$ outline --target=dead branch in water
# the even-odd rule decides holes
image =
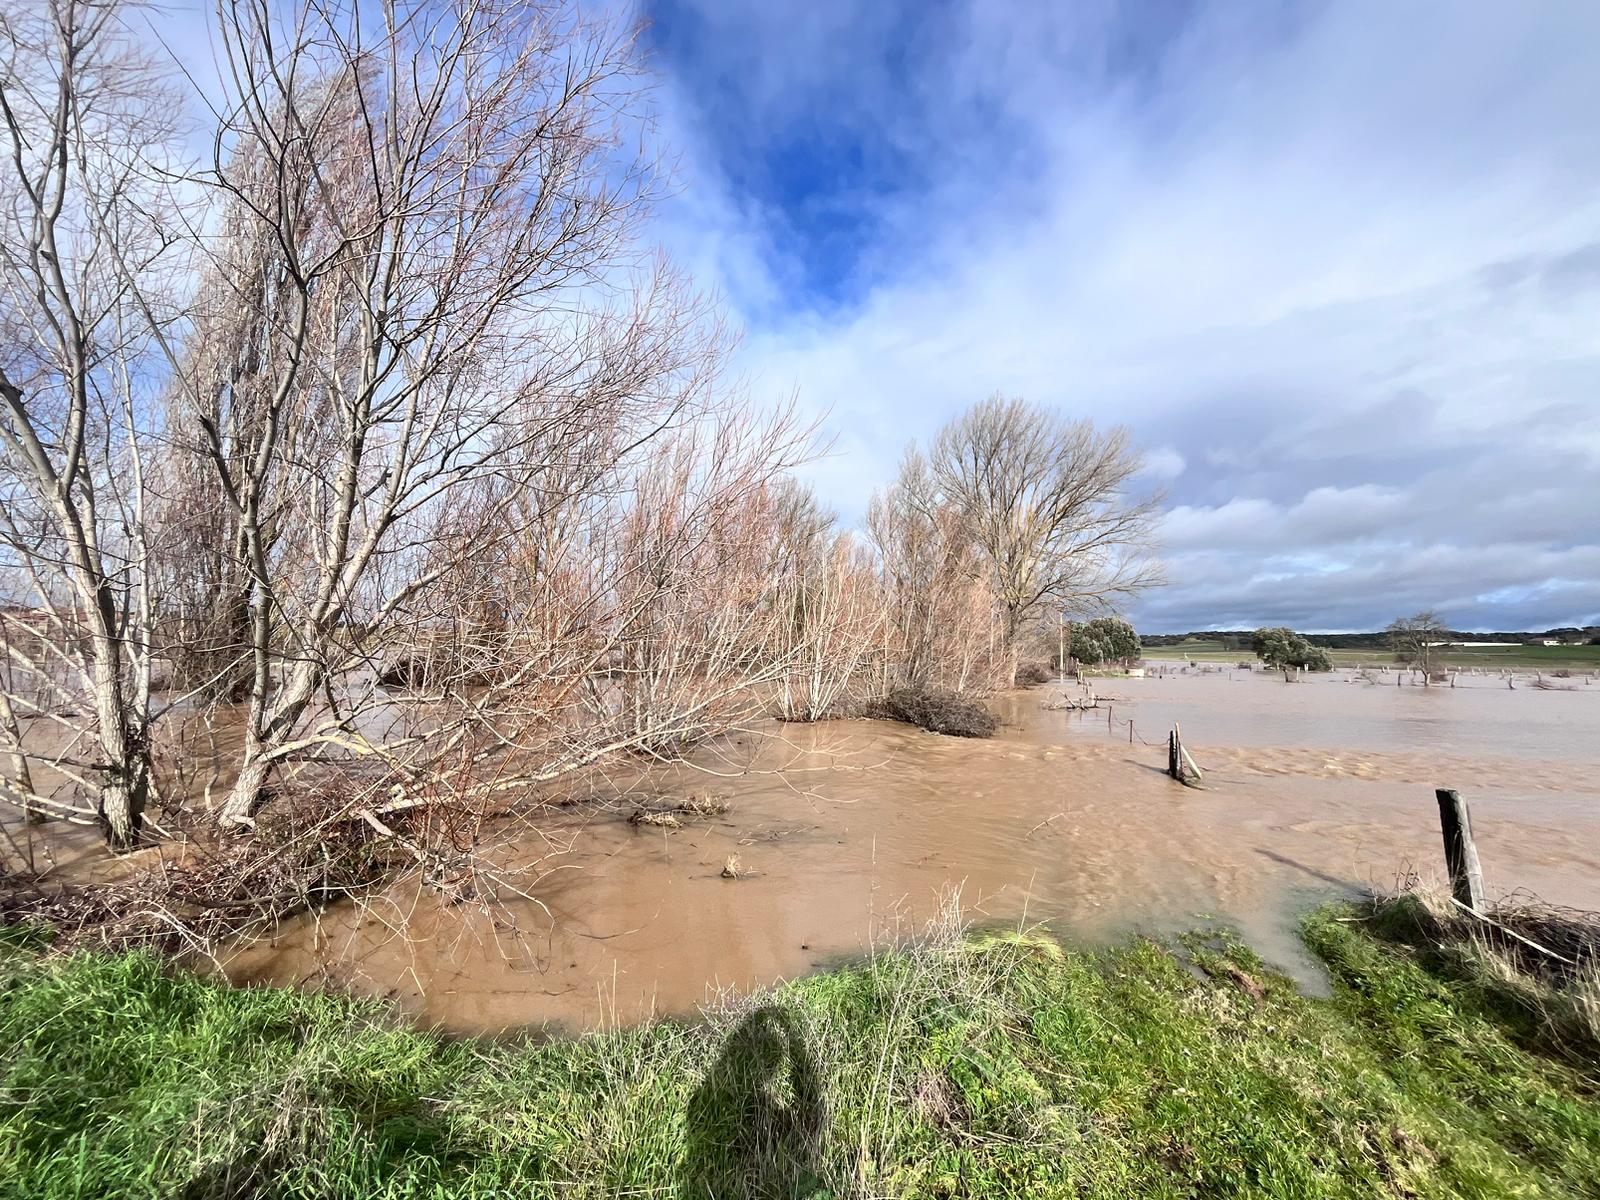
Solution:
[[[0,868],[0,924],[47,924],[54,932],[53,946],[66,951],[87,945],[117,950],[144,948],[181,958],[213,959],[224,944],[236,948],[299,914],[362,898],[410,874],[444,895],[448,903],[490,899],[501,889],[528,898],[493,861],[492,852],[512,828],[490,828],[487,822],[501,814],[435,793],[427,800],[388,812],[382,800],[394,790],[388,780],[367,781],[331,776],[315,787],[303,786],[277,798],[247,835],[222,836],[202,825],[192,840],[176,842],[115,863],[106,878],[61,881],[26,870]]]
[[[1040,829],[1050,824],[1056,819],[1066,815],[1064,811],[1052,814],[1048,817],[1034,825],[1025,836],[1030,837]]]
[[[1045,711],[1085,711],[1098,708],[1102,699],[1113,699],[1098,696],[1078,697],[1072,697],[1061,695],[1040,703],[1040,708]]]
[[[310,818],[300,807],[284,804],[256,836],[222,840],[208,846],[190,844],[131,871],[126,877],[102,882],[53,882],[16,872],[0,875],[0,918],[8,924],[39,922],[54,927],[56,948],[92,946],[114,949],[147,948],[182,957],[211,957],[223,942],[245,937],[309,909],[360,893],[388,875],[397,853],[414,857],[399,835],[385,836],[366,820],[367,809],[348,808],[333,817]]]

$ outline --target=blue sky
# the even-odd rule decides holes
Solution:
[[[1285,622],[1310,629],[1367,628],[1425,606],[1465,629],[1600,623],[1600,121],[1600,6],[1589,3],[1250,4],[1244,0],[1047,4],[669,1],[643,6],[662,139],[676,157],[678,190],[658,221],[662,242],[747,330],[740,363],[759,396],[799,395],[837,434],[835,450],[809,477],[847,520],[856,518],[906,446],[976,399],[1000,390],[1132,429],[1149,453],[1148,482],[1169,494],[1163,533],[1172,584],[1140,601],[1132,615],[1149,631]]]

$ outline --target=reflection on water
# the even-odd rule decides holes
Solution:
[[[1390,884],[1410,867],[1432,874],[1441,859],[1433,786],[1456,786],[1470,799],[1490,890],[1530,889],[1555,902],[1600,908],[1600,688],[1563,692],[1368,687],[1328,678],[1288,685],[1270,677],[1214,674],[1103,682],[1117,696],[1109,735],[1105,709],[1081,714],[1045,710],[1049,688],[1004,700],[1008,727],[992,742],[958,741],[872,720],[774,727],[739,775],[719,778],[681,767],[648,780],[653,792],[669,797],[715,790],[729,801],[727,812],[672,828],[629,825],[618,811],[555,814],[511,851],[545,870],[532,901],[516,900],[492,916],[469,905],[446,907],[430,892],[396,889],[367,911],[340,908],[285,928],[275,942],[242,952],[229,969],[235,979],[325,984],[392,996],[421,1020],[478,1032],[547,1021],[575,1027],[638,1019],[654,1011],[689,1013],[717,987],[750,988],[862,952],[874,936],[914,927],[934,914],[941,889],[958,885],[971,915],[996,921],[1041,920],[1080,940],[1191,927],[1212,915],[1237,925],[1283,967],[1306,970],[1292,932],[1296,912],[1317,899]],[[1162,775],[1164,731],[1176,718],[1207,775],[1208,791],[1185,790]],[[737,853],[744,877],[723,879],[721,865]]]

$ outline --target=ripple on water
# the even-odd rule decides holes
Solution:
[[[627,780],[665,798],[717,790],[729,811],[671,829],[628,825],[626,804],[613,811],[559,811],[512,837],[499,853],[536,902],[505,896],[500,906],[449,905],[412,885],[392,889],[367,912],[341,908],[283,928],[273,943],[242,950],[229,966],[234,979],[333,984],[394,997],[419,1019],[479,1031],[550,1022],[579,1027],[636,1019],[655,1011],[689,1013],[716,987],[750,988],[861,953],[873,939],[909,931],[935,913],[941,892],[957,887],[975,920],[1043,920],[1067,935],[1089,940],[1189,928],[1213,916],[1238,926],[1280,965],[1314,978],[1293,934],[1296,913],[1319,900],[1388,885],[1411,869],[1431,873],[1440,855],[1433,787],[1456,786],[1469,796],[1491,889],[1531,888],[1558,902],[1600,909],[1600,804],[1594,758],[1600,691],[1552,695],[1455,689],[1342,688],[1215,676],[1118,681],[1115,717],[1133,722],[1139,741],[1108,735],[1105,715],[1041,710],[1042,690],[1002,699],[1008,726],[990,743],[950,739],[870,720],[775,728],[773,740],[716,763],[717,778],[682,766]],[[1183,789],[1164,776],[1164,734],[1175,720],[1207,774],[1207,791]],[[744,879],[720,877],[728,855],[738,854]]]

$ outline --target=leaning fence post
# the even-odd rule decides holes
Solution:
[[[1485,900],[1481,867],[1472,832],[1468,806],[1454,789],[1436,789],[1446,860],[1454,898],[1461,904],[1476,912],[1482,912]]]

